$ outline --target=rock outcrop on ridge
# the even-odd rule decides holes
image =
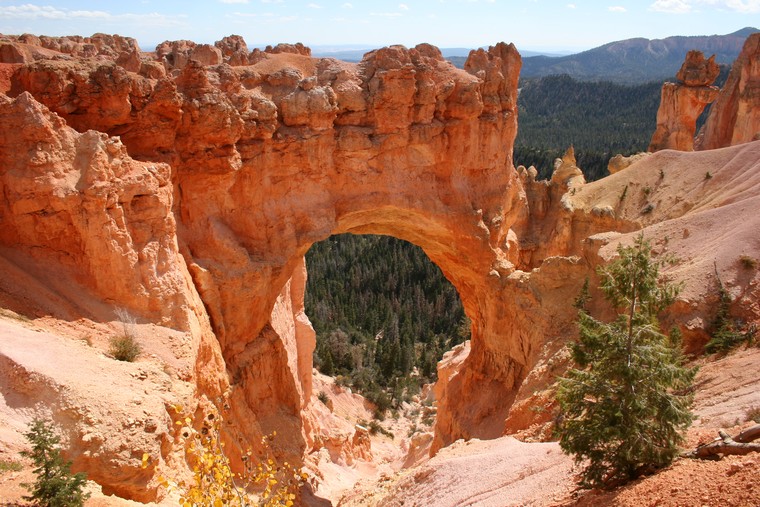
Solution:
[[[512,44],[472,51],[462,71],[444,60],[439,50],[425,43],[411,49],[395,45],[368,53],[359,64],[312,58],[302,45],[284,45],[248,53],[243,39],[232,37],[208,48],[184,41],[161,44],[154,56],[123,47],[116,36],[91,56],[78,56],[79,49],[59,53],[29,36],[6,37],[1,55],[28,55],[1,64],[0,129],[0,254],[41,283],[52,285],[71,311],[52,314],[66,321],[80,314],[99,323],[113,320],[113,307],[124,307],[142,323],[154,323],[186,334],[192,368],[181,379],[193,387],[197,414],[213,403],[226,417],[225,435],[234,463],[264,435],[277,431],[279,454],[295,460],[329,442],[311,408],[314,332],[302,307],[306,276],[304,256],[313,243],[342,232],[392,235],[420,246],[457,289],[473,326],[469,351],[463,348],[454,365],[441,364],[433,451],[460,438],[501,436],[512,404],[529,399],[529,374],[537,363],[553,356],[575,329],[572,301],[583,283],[624,234],[689,213],[719,207],[759,194],[753,180],[742,190],[725,183],[721,193],[702,181],[707,170],[723,182],[718,159],[707,152],[692,160],[675,159],[667,152],[648,157],[615,176],[613,193],[602,184],[584,185],[571,151],[559,162],[551,181],[535,181],[535,172],[513,169],[512,149],[517,127],[517,84],[521,58]],[[686,342],[698,346],[706,328],[704,294],[680,302]],[[75,460],[77,467],[101,467],[99,481],[124,496],[145,499],[139,481],[123,483],[103,452],[96,461]],[[688,174],[697,190],[685,201],[672,196],[669,164],[691,164],[702,172]],[[167,438],[155,454],[160,468],[181,445]],[[734,165],[752,174],[753,142]],[[629,177],[651,176],[655,191],[643,192]],[[757,306],[745,305],[742,311],[748,321],[760,319]],[[756,295],[755,272],[744,295]],[[706,281],[715,268],[700,264]],[[657,177],[641,167],[658,167]],[[164,419],[171,425],[169,401]],[[74,431],[73,445],[84,445]]]
[[[648,151],[653,152],[665,149],[674,149],[684,151],[692,151],[694,147],[694,140],[697,119],[702,113],[705,107],[716,99],[720,90],[712,85],[721,70],[715,62],[714,55],[707,60],[700,51],[689,51],[683,64],[676,76],[678,83],[667,82],[663,84],[660,106],[657,115],[657,126],[652,138]]]
[[[760,139],[760,116],[756,113],[760,107],[760,32],[748,37],[739,56],[733,65],[728,79],[711,109],[706,122],[696,142],[696,149],[701,150],[715,149]]]

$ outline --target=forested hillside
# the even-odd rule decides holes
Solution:
[[[695,49],[703,52],[707,58],[714,54],[718,63],[729,65],[736,59],[747,37],[759,30],[749,27],[733,33],[724,35],[694,36],[678,36],[652,40],[641,38],[629,39],[613,42],[579,53],[562,57],[530,56],[524,57],[521,74],[523,78],[545,77],[550,75],[567,74],[576,79],[587,81],[608,81],[624,84],[637,84],[655,81],[660,81],[676,74],[689,50]]]
[[[323,373],[342,377],[342,381],[361,391],[384,408],[402,399],[403,395],[414,392],[421,383],[435,380],[435,365],[445,351],[469,337],[469,328],[457,293],[441,272],[418,247],[392,237],[378,236],[359,236],[346,234],[332,237],[313,246],[307,254],[308,281],[305,301],[306,310],[319,337],[314,362]]]
[[[524,79],[521,84],[518,100],[518,134],[515,144],[514,165],[535,166],[539,173],[539,180],[551,177],[554,159],[561,156],[570,145],[574,146],[578,165],[589,182],[606,176],[609,159],[617,154],[629,155],[646,150],[656,127],[656,118],[662,85],[660,81],[628,86],[607,82],[578,81],[566,75],[560,75],[534,79]],[[723,86],[731,66],[721,65],[721,72],[715,82],[715,86]],[[707,109],[698,122],[698,129],[706,115]]]
[[[660,99],[661,81],[633,86],[626,86],[605,82],[581,82],[564,75],[523,81],[518,100],[518,135],[516,140],[514,157],[515,165],[535,166],[541,179],[550,178],[554,159],[561,156],[570,144],[574,146],[578,163],[589,181],[599,179],[607,174],[607,165],[611,157],[618,153],[631,154],[646,150],[656,126],[656,115]]]

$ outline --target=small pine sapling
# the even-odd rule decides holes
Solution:
[[[32,446],[31,451],[22,451],[22,455],[31,459],[35,466],[34,472],[37,477],[33,484],[22,484],[32,494],[23,498],[42,507],[81,507],[90,494],[83,491],[86,482],[86,474],[80,473],[72,474],[70,470],[71,462],[64,461],[60,453],[59,445],[60,439],[50,428],[46,421],[39,419],[35,419],[25,436]]]
[[[713,332],[711,338],[705,346],[705,352],[709,354],[715,353],[724,354],[742,343],[752,344],[757,329],[753,326],[748,326],[743,332],[741,324],[731,317],[730,312],[730,308],[732,301],[729,293],[723,285],[719,278],[718,280],[718,306],[715,319],[712,325]]]

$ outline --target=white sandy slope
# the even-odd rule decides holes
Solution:
[[[484,441],[476,440],[458,441],[439,452],[436,456],[420,467],[407,470],[372,489],[358,490],[346,496],[338,505],[348,507],[364,506],[447,507],[472,506],[490,507],[550,505],[564,497],[573,489],[572,468],[572,459],[562,454],[557,443],[523,443],[511,437],[502,437],[494,440]]]
[[[119,332],[114,326],[82,320],[78,322],[58,322],[48,317],[35,320],[22,319],[6,309],[0,312],[0,460],[19,461],[18,451],[28,447],[24,434],[34,418],[50,419],[61,438],[66,459],[74,461],[73,471],[79,471],[87,463],[90,479],[116,475],[123,481],[141,483],[141,456],[145,451],[152,456],[161,456],[162,447],[173,427],[166,408],[192,397],[191,385],[177,378],[177,371],[186,371],[190,366],[186,358],[179,358],[172,353],[170,343],[186,340],[184,334],[150,325],[136,326],[135,332],[143,346],[144,354],[134,363],[118,362],[104,354],[108,338]],[[0,503],[17,501],[28,492],[19,485],[31,478],[28,460],[21,460],[26,464],[24,472],[0,474]],[[107,491],[103,496],[98,485],[91,481],[89,487],[94,496],[87,506],[130,504],[108,495],[119,491]]]
[[[760,264],[760,141],[726,148],[702,152],[678,152],[668,150],[656,153],[607,178],[584,185],[572,196],[566,195],[564,200],[580,214],[612,210],[615,216],[638,225],[637,231],[613,237],[599,252],[603,259],[613,258],[618,242],[629,243],[641,232],[653,244],[656,254],[668,254],[674,261],[664,271],[683,286],[678,302],[671,312],[681,313],[689,328],[702,329],[709,326],[717,299],[718,279],[731,296],[737,316],[749,321],[760,321],[760,269],[747,268],[741,260],[746,257]]]

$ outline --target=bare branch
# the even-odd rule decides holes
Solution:
[[[723,455],[745,455],[754,452],[760,452],[760,443],[752,443],[755,439],[760,438],[760,423],[742,432],[734,438],[730,437],[725,431],[719,430],[719,438],[710,443],[699,446],[694,450],[682,456],[693,458],[712,459],[718,458]]]

